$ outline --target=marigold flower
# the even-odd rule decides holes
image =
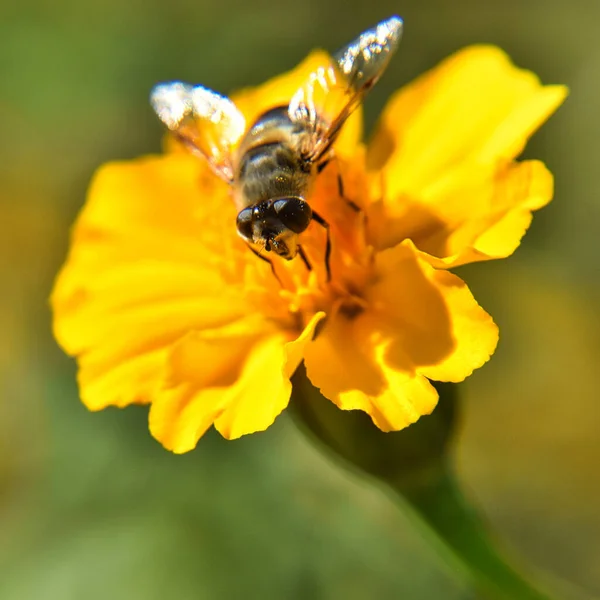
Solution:
[[[335,147],[338,159],[321,173],[309,203],[331,224],[331,280],[324,265],[325,231],[314,224],[301,236],[312,271],[299,258],[288,262],[275,257],[273,270],[251,253],[235,231],[236,212],[227,185],[212,174],[206,164],[172,144],[167,154],[104,165],[94,177],[86,204],[75,226],[70,253],[51,294],[55,336],[67,353],[77,358],[81,398],[89,409],[150,403],[150,433],[172,452],[188,452],[212,424],[227,439],[266,429],[287,406],[291,391],[290,377],[303,360],[311,383],[342,410],[363,409],[382,431],[400,430],[435,409],[438,394],[429,380],[460,382],[488,360],[497,345],[498,329],[460,278],[445,269],[466,263],[506,257],[516,249],[532,218],[530,213],[551,201],[553,177],[539,160],[515,161],[529,137],[563,100],[567,92],[563,86],[542,86],[532,73],[515,68],[501,50],[479,45],[461,51],[393,96],[368,147],[362,144],[360,112],[351,117]],[[328,59],[318,51],[290,73],[231,97],[250,123],[269,108],[287,103],[309,73]],[[362,210],[357,211],[338,194],[338,168],[342,175],[345,196]]]

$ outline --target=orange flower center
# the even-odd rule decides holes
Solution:
[[[281,325],[296,332],[301,331],[315,313],[323,311],[329,314],[333,311],[340,311],[350,317],[357,315],[367,306],[362,293],[373,276],[373,249],[367,241],[367,215],[365,210],[368,205],[366,174],[360,159],[358,166],[344,162],[332,163],[320,174],[308,199],[312,207],[328,224],[329,229],[315,222],[300,237],[299,242],[305,254],[306,263],[299,255],[289,262],[276,256],[269,256],[273,266],[269,274],[271,281],[264,281],[260,287],[246,280],[246,290],[252,301]],[[329,261],[325,260],[328,234],[331,246]],[[344,172],[340,184],[340,167]]]

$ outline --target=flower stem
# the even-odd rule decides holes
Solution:
[[[537,581],[522,574],[501,551],[482,520],[460,490],[450,465],[458,408],[456,384],[436,384],[440,397],[439,405],[434,412],[402,431],[389,433],[379,431],[365,414],[358,411],[341,411],[319,393],[311,384],[302,366],[293,377],[293,392],[290,411],[302,430],[318,441],[334,456],[341,459],[346,467],[366,474],[385,484],[414,518],[415,523],[450,566],[486,598],[497,600],[551,600],[552,595],[538,587]]]
[[[552,596],[538,588],[534,578],[526,577],[511,564],[504,552],[500,551],[497,541],[491,536],[482,520],[465,498],[458,486],[449,466],[445,465],[417,484],[407,485],[405,480],[385,482],[408,504],[416,518],[415,523],[453,569],[460,572],[483,597],[492,599],[531,600],[549,600]]]

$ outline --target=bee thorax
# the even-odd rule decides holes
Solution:
[[[306,162],[299,151],[301,140],[305,133],[303,128],[291,122],[286,107],[281,107],[270,110],[260,117],[247,133],[239,148],[236,163],[234,187],[237,205],[239,209],[277,198],[294,196],[305,197],[313,174],[312,166]]]

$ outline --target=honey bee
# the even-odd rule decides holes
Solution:
[[[333,146],[345,122],[382,75],[399,43],[403,24],[399,17],[393,16],[361,34],[353,41],[332,55],[329,63],[311,73],[286,106],[280,106],[267,111],[248,127],[244,117],[231,100],[202,86],[176,81],[158,84],[151,92],[151,103],[159,118],[192,153],[207,161],[214,173],[230,185],[237,210],[237,231],[259,257],[268,260],[261,252],[271,252],[289,260],[299,255],[310,270],[309,264],[297,238],[314,221],[326,229],[327,237],[325,255],[328,277],[330,246],[328,223],[312,209],[307,199],[316,176],[335,157]]]

